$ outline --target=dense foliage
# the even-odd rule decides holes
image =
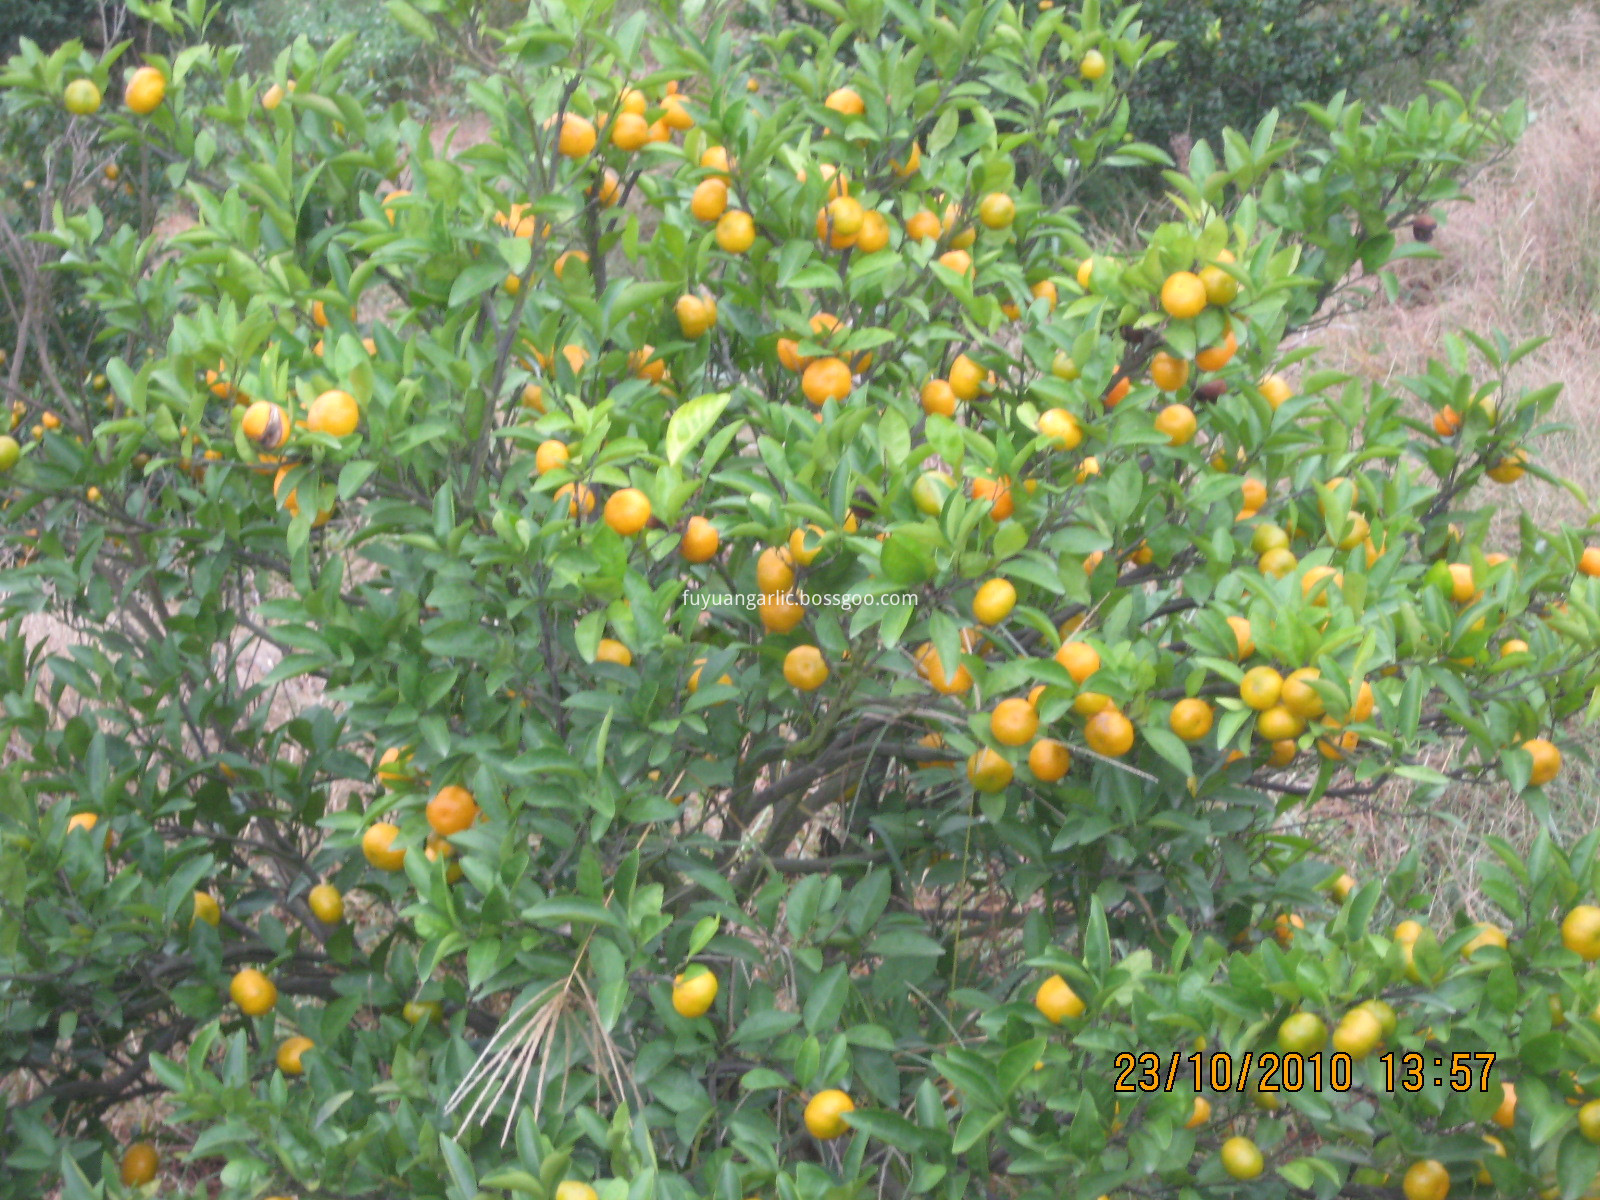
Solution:
[[[1424,71],[1445,65],[1467,37],[1477,0],[1428,0],[1397,6],[1381,0],[1199,0],[1148,0],[1139,7],[1145,27],[1158,41],[1173,43],[1169,53],[1148,63],[1129,84],[1135,134],[1146,140],[1166,147],[1175,135],[1214,140],[1223,128],[1252,128],[1267,111],[1325,99],[1352,86],[1360,95],[1381,74],[1407,62]]]
[[[25,47],[0,78],[0,114],[72,166],[5,252],[15,278],[74,296],[93,326],[78,340],[2,325],[21,461],[0,441],[10,538],[25,562],[2,582],[0,1063],[16,1101],[0,1119],[0,1196],[177,1195],[687,1200],[691,1197],[1367,1195],[1407,1174],[1411,1200],[1485,1176],[1505,1194],[1583,1195],[1597,1172],[1600,1059],[1596,838],[1494,849],[1483,887],[1499,908],[1436,931],[1394,922],[1424,905],[1412,860],[1382,880],[1352,881],[1300,828],[1312,806],[1404,784],[1421,806],[1473,785],[1508,783],[1537,813],[1561,764],[1556,732],[1600,684],[1595,552],[1572,530],[1536,530],[1488,553],[1496,487],[1553,481],[1534,455],[1555,391],[1504,382],[1526,348],[1464,333],[1423,376],[1379,385],[1321,370],[1300,332],[1391,279],[1391,262],[1428,249],[1406,236],[1521,126],[1446,87],[1401,109],[1306,105],[1303,134],[1228,132],[1165,176],[1173,206],[1131,258],[1102,253],[1056,184],[1165,161],[1129,136],[1125,84],[1154,50],[1132,11],[854,3],[828,32],[799,22],[751,43],[700,9],[553,5],[494,29],[464,0],[391,3],[396,22],[465,72],[487,139],[444,154],[412,111],[374,102],[348,36],[324,51],[301,37],[260,76],[207,36],[214,10],[135,5],[185,49],[171,56]],[[104,1122],[141,1095],[159,1099],[154,1145],[114,1146]],[[119,215],[79,184],[108,155],[136,182],[137,210]],[[1244,1076],[1245,1054],[1308,1054],[1319,1085]],[[1442,1056],[1413,1091],[1391,1052]],[[1118,1057],[1149,1051],[1174,1066],[1165,1084]]]

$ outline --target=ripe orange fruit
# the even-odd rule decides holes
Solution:
[[[307,905],[318,920],[330,925],[337,924],[343,919],[345,906],[342,895],[337,887],[328,883],[322,883],[311,888],[307,894]]]
[[[558,137],[558,149],[560,154],[569,158],[577,158],[586,156],[594,150],[597,142],[597,133],[593,123],[580,115],[569,112],[564,114]]]
[[[633,658],[631,651],[624,643],[612,638],[603,638],[598,642],[595,654],[595,661],[609,663],[626,667],[631,665]]]
[[[1071,768],[1071,752],[1065,744],[1054,739],[1044,738],[1037,741],[1030,749],[1027,762],[1030,770],[1036,778],[1045,783],[1055,782],[1064,777]]]
[[[940,378],[933,378],[923,385],[920,395],[921,403],[925,413],[950,417],[954,415],[958,404],[958,400],[948,381]]]
[[[806,613],[804,605],[790,593],[786,592],[761,593],[757,600],[757,615],[763,626],[769,632],[781,634],[790,632],[802,622]]]
[[[1230,328],[1226,333],[1222,342],[1197,353],[1195,361],[1197,366],[1203,371],[1212,372],[1221,371],[1232,359],[1238,350],[1238,343],[1235,335]]]
[[[689,693],[694,694],[698,689],[703,667],[706,661],[704,658],[696,658],[693,663],[694,669],[687,681],[686,686]],[[731,686],[733,681],[730,675],[725,673],[717,679],[718,684]]]
[[[1102,397],[1102,403],[1108,409],[1116,407],[1131,392],[1132,378],[1124,376],[1112,385]],[[1114,378],[1121,370],[1120,362],[1113,371]]]
[[[1274,411],[1295,394],[1291,385],[1279,375],[1273,374],[1263,379],[1257,387]]]
[[[794,561],[787,547],[777,546],[765,549],[757,559],[756,578],[759,591],[764,594],[783,593],[791,589],[795,581]]]
[[[728,201],[728,183],[720,178],[710,178],[702,181],[697,185],[691,197],[690,204],[691,215],[703,222],[713,222],[723,215]]]
[[[994,192],[984,196],[978,205],[978,217],[981,223],[991,230],[997,230],[1009,227],[1014,221],[1016,210],[1015,201],[1006,193]]]
[[[1290,673],[1281,686],[1280,703],[1296,716],[1307,720],[1323,715],[1323,703],[1317,692],[1310,686],[1309,681],[1320,677],[1320,672],[1315,668],[1300,668]]]
[[[1101,656],[1090,644],[1079,641],[1068,641],[1062,643],[1053,657],[1071,676],[1075,682],[1081,685],[1101,667]]]
[[[828,679],[830,672],[819,648],[813,645],[801,645],[793,648],[786,654],[783,664],[783,674],[786,681],[799,692],[810,692],[816,690]]]
[[[613,145],[627,153],[636,152],[649,142],[649,123],[643,116],[631,111],[622,111],[610,124],[609,139]]]
[[[1048,310],[1052,312],[1056,309],[1058,302],[1058,290],[1056,284],[1051,279],[1044,279],[1035,282],[1030,287],[1030,294],[1036,299],[1044,299],[1047,303]]]
[[[217,899],[208,892],[196,890],[193,895],[193,911],[190,923],[191,927],[197,920],[215,927],[220,924],[221,909]]]
[[[946,205],[941,225],[943,231],[948,237],[950,248],[962,250],[970,248],[976,241],[976,229],[970,226],[960,227],[965,215],[960,205],[956,203]]]
[[[1189,697],[1178,701],[1174,706],[1169,717],[1169,725],[1173,733],[1185,742],[1193,742],[1203,738],[1213,728],[1214,716],[1212,706],[1206,701],[1197,697]]]
[[[281,496],[282,506],[293,517],[298,516],[300,510],[298,505],[297,488],[290,488],[286,495],[282,494],[284,483],[292,468],[287,462],[279,468],[274,477],[273,491],[275,497]],[[312,528],[319,528],[330,519],[333,511],[331,507],[318,511],[312,522]]]
[[[580,1181],[564,1180],[558,1185],[553,1200],[598,1200],[598,1194],[593,1187]]]
[[[379,761],[376,774],[379,781],[388,787],[397,786],[405,782],[410,776],[411,750],[393,746],[384,751]]]
[[[1292,738],[1272,742],[1267,762],[1271,766],[1277,768],[1288,766],[1298,754],[1298,746]]]
[[[472,793],[460,785],[446,785],[431,798],[426,807],[426,816],[431,829],[442,838],[467,830],[479,817],[479,808]]]
[[[892,158],[889,165],[898,177],[906,178],[918,171],[921,161],[921,153],[919,144],[914,140],[910,144],[909,151],[903,159]]]
[[[1097,81],[1105,76],[1109,64],[1100,50],[1090,49],[1080,61],[1079,72],[1081,77],[1091,82]]]
[[[1581,1136],[1587,1141],[1594,1143],[1600,1143],[1600,1100],[1590,1100],[1581,1106],[1578,1113],[1578,1125]]]
[[[1296,913],[1279,913],[1274,920],[1273,936],[1281,945],[1286,947],[1292,943],[1296,930],[1303,930],[1305,926],[1304,920]]]
[[[935,261],[957,274],[964,276],[971,272],[973,265],[973,261],[969,252],[963,249],[952,249],[940,255]]]
[[[824,103],[826,107],[845,115],[862,115],[865,110],[864,99],[851,87],[842,87],[833,91],[826,99]]]
[[[913,240],[937,240],[942,232],[942,225],[937,215],[927,210],[921,210],[908,217],[905,226],[906,238]]]
[[[1261,1152],[1253,1141],[1243,1136],[1235,1136],[1227,1139],[1220,1148],[1220,1159],[1225,1172],[1232,1178],[1243,1180],[1253,1179],[1261,1175],[1264,1168],[1264,1160]]]
[[[255,968],[244,968],[236,973],[230,982],[229,989],[230,998],[247,1016],[263,1016],[275,1006],[277,995],[276,985],[262,972]]]
[[[837,1089],[829,1089],[816,1093],[808,1102],[804,1111],[804,1123],[811,1135],[819,1140],[832,1140],[847,1132],[849,1127],[843,1117],[855,1109],[854,1103],[846,1093]]]
[[[1246,618],[1239,616],[1229,616],[1227,622],[1235,636],[1237,646],[1236,659],[1242,660],[1251,656],[1256,650],[1250,623]]]
[[[1060,974],[1053,974],[1042,982],[1035,994],[1034,1003],[1037,1010],[1053,1024],[1060,1024],[1064,1019],[1080,1017],[1086,1010],[1086,1005]]]
[[[313,1048],[315,1044],[311,1038],[298,1035],[285,1039],[279,1046],[276,1053],[276,1065],[286,1075],[297,1076],[303,1074],[304,1066],[302,1059],[305,1052]]]
[[[801,386],[803,394],[810,402],[819,407],[829,400],[841,401],[849,395],[854,385],[850,368],[843,360],[836,357],[825,357],[813,361],[804,369]]]
[[[390,822],[377,822],[364,832],[361,843],[363,854],[371,865],[379,870],[394,871],[401,869],[406,852],[404,848],[396,849],[393,844],[399,836],[399,828]]]
[[[1004,620],[1012,610],[1017,599],[1015,587],[1006,579],[997,578],[986,581],[978,590],[973,601],[973,615],[981,624],[992,625]]]
[[[938,652],[930,641],[920,646],[915,656],[920,674],[937,691],[943,694],[957,694],[966,692],[972,685],[973,680],[965,665],[958,663],[953,673],[946,674]],[[969,638],[963,637],[963,649],[970,653]]]
[[[282,447],[288,439],[290,427],[288,413],[282,406],[266,401],[256,401],[246,408],[240,425],[247,438],[266,449],[276,449]]]
[[[1184,386],[1188,378],[1190,369],[1188,361],[1177,357],[1165,351],[1160,351],[1152,359],[1149,367],[1152,382],[1163,392],[1175,392]]]
[[[981,366],[965,354],[961,354],[952,362],[948,375],[948,382],[958,399],[969,402],[975,400],[980,394],[988,372]]]
[[[697,340],[716,324],[716,310],[714,302],[706,298],[690,294],[683,294],[675,301],[674,311],[683,335],[690,340]]]
[[[1012,781],[1014,769],[1008,760],[992,749],[985,747],[972,754],[967,761],[966,770],[969,781],[976,790],[986,793],[1000,792]]]
[[[1207,301],[1205,285],[1197,275],[1187,271],[1180,271],[1172,274],[1163,283],[1160,294],[1160,300],[1163,310],[1173,319],[1190,319],[1199,315],[1206,308]]]
[[[1157,415],[1154,422],[1155,430],[1167,436],[1170,445],[1177,446],[1185,445],[1193,439],[1198,429],[1197,419],[1193,410],[1181,403],[1165,406]]]
[[[1529,783],[1534,786],[1542,786],[1552,781],[1560,771],[1562,763],[1562,757],[1558,748],[1545,738],[1534,738],[1522,743],[1522,748],[1533,757],[1533,766]]]
[[[1052,408],[1039,415],[1038,432],[1049,439],[1059,448],[1069,450],[1074,449],[1082,443],[1083,437],[1082,427],[1075,416],[1069,411],[1063,408]]]
[[[1014,503],[1009,478],[1002,478],[997,480],[981,476],[970,480],[970,494],[974,500],[986,500],[991,501],[989,516],[997,522],[1006,520],[1014,511]]]
[[[679,94],[675,83],[668,83],[667,94],[663,97],[662,104],[664,111],[663,119],[672,130],[686,130],[694,126],[693,116],[687,111],[685,97]]]
[[[1240,697],[1248,707],[1261,711],[1269,709],[1278,703],[1281,695],[1283,680],[1278,671],[1269,666],[1259,666],[1247,671],[1239,687]]]
[[[1090,749],[1104,757],[1111,758],[1121,757],[1131,749],[1134,741],[1134,730],[1130,721],[1120,712],[1108,707],[1092,716],[1085,727],[1085,739]]]
[[[1492,1115],[1491,1120],[1497,1125],[1504,1129],[1510,1129],[1514,1126],[1517,1106],[1517,1095],[1515,1085],[1510,1082],[1502,1081],[1502,1099],[1500,1104]]]
[[[1450,1179],[1447,1169],[1437,1160],[1425,1159],[1412,1163],[1403,1176],[1402,1189],[1406,1200],[1445,1200],[1449,1193]]]
[[[1191,1114],[1183,1126],[1187,1129],[1193,1129],[1202,1126],[1208,1122],[1212,1111],[1209,1101],[1202,1096],[1195,1095]]]
[[[990,729],[992,736],[1002,745],[1014,747],[1026,744],[1034,738],[1038,730],[1039,720],[1037,712],[1026,699],[1009,698],[999,702],[991,714]]]
[[[752,247],[756,239],[756,228],[751,214],[741,210],[731,210],[723,213],[716,223],[715,239],[720,248],[729,254],[743,254]]]
[[[796,563],[801,566],[810,566],[821,553],[826,533],[821,527],[815,524],[809,524],[803,528],[797,528],[791,532],[787,545],[790,553]]]
[[[337,389],[324,392],[314,400],[307,413],[306,425],[309,430],[342,438],[355,431],[359,423],[360,415],[356,401],[349,393]]]
[[[586,516],[595,511],[595,490],[585,483],[563,483],[555,492],[555,500],[566,496],[566,515],[576,520],[580,511]]]
[[[124,97],[125,106],[138,115],[147,115],[160,106],[166,94],[167,80],[160,70],[152,66],[142,66],[132,73],[127,84]]]
[[[1463,422],[1461,417],[1452,406],[1446,405],[1433,416],[1431,424],[1434,430],[1441,438],[1451,437],[1461,429]]]
[[[1600,576],[1600,547],[1587,547],[1581,554],[1578,565],[1578,569],[1581,574],[1592,577]]]
[[[687,562],[699,564],[709,561],[717,552],[720,542],[720,536],[714,524],[704,516],[694,516],[689,519],[680,542],[680,553]]]
[[[869,210],[864,214],[861,227],[855,238],[855,249],[862,254],[873,254],[887,247],[891,238],[891,228],[888,220],[880,211]]]
[[[596,502],[594,490],[586,485],[569,482],[558,488],[554,494],[554,499],[559,500],[564,497],[568,498],[568,516],[575,519],[581,514],[587,515],[593,512]]]
[[[127,1187],[139,1187],[154,1181],[158,1170],[159,1157],[153,1145],[145,1140],[130,1145],[124,1153],[119,1166],[119,1173],[122,1184]]]
[[[538,474],[544,474],[564,466],[570,461],[570,451],[565,444],[555,439],[548,439],[537,447],[535,455],[535,469]]]
[[[609,527],[621,536],[631,536],[644,529],[651,519],[652,508],[648,497],[637,488],[630,487],[619,490],[609,497],[604,507],[603,518]]]
[[[1332,1045],[1335,1052],[1349,1054],[1352,1059],[1358,1061],[1371,1053],[1381,1043],[1384,1033],[1380,1020],[1369,1008],[1357,1007],[1347,1012],[1341,1019],[1332,1036]]]
[[[1257,733],[1263,739],[1274,743],[1296,738],[1306,730],[1306,720],[1296,715],[1280,703],[1271,706],[1261,712],[1257,719]]]
[[[688,1019],[699,1018],[709,1011],[719,991],[719,982],[715,974],[703,966],[698,966],[675,976],[672,991],[672,1006],[679,1015]]]
[[[1108,709],[1115,710],[1115,705],[1110,696],[1092,691],[1081,691],[1074,698],[1072,704],[1073,711],[1081,716],[1092,717]]]
[[[1502,458],[1486,471],[1487,475],[1496,483],[1509,484],[1515,482],[1524,475],[1528,456],[1525,449],[1518,448],[1509,455]]]
[[[1473,927],[1479,932],[1463,947],[1461,952],[1463,959],[1470,959],[1478,949],[1488,946],[1494,946],[1504,949],[1508,949],[1508,940],[1504,931],[1492,923],[1480,922]]]
[[[1593,905],[1579,905],[1571,910],[1563,919],[1561,927],[1562,942],[1565,948],[1577,954],[1587,962],[1600,961],[1600,908]]]

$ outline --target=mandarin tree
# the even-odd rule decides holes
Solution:
[[[253,75],[198,1],[131,5],[186,48],[170,57],[25,44],[0,78],[4,119],[31,122],[76,156],[114,149],[173,195],[118,218],[62,177],[6,267],[70,297],[93,321],[79,341],[10,326],[5,387],[25,443],[1,460],[14,567],[1,594],[7,763],[0,775],[0,1059],[15,1101],[0,1119],[0,1195],[123,1196],[108,1120],[135,1097],[159,1097],[151,1170],[164,1195],[688,1200],[692,1197],[1199,1195],[1250,1178],[1254,1196],[1369,1195],[1408,1176],[1580,1196],[1600,1165],[1573,1101],[1600,1086],[1591,926],[1597,839],[1540,838],[1526,861],[1500,843],[1483,879],[1505,925],[1388,926],[1425,902],[1414,853],[1383,879],[1353,880],[1293,824],[1309,804],[1405,782],[1416,804],[1503,782],[1537,812],[1595,682],[1598,618],[1576,531],[1535,529],[1485,552],[1501,481],[1554,482],[1535,452],[1555,387],[1525,393],[1507,381],[1524,348],[1463,333],[1421,377],[1376,385],[1322,370],[1302,333],[1391,279],[1389,262],[1427,249],[1397,236],[1517,133],[1520,121],[1443,87],[1402,109],[1307,105],[1297,136],[1229,132],[1167,175],[1171,204],[1134,252],[1112,253],[1017,164],[1047,160],[1104,180],[1165,155],[1127,140],[1126,83],[1153,51],[1132,10],[861,4],[751,40],[700,6],[547,5],[493,28],[467,0],[392,2],[393,19],[454,61],[488,137],[466,147],[352,76],[350,38],[321,53],[301,39]],[[107,98],[96,112],[66,112],[65,89],[86,78]],[[1242,1063],[1287,1045],[1301,1058],[1264,1079]]]

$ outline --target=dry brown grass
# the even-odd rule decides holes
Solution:
[[[1514,343],[1543,336],[1549,341],[1513,369],[1508,381],[1513,389],[1561,381],[1566,386],[1551,416],[1573,428],[1534,447],[1540,462],[1594,496],[1600,487],[1600,375],[1592,366],[1600,357],[1600,134],[1600,11],[1586,6],[1536,16],[1530,29],[1515,22],[1511,4],[1492,5],[1486,21],[1501,31],[1497,54],[1519,60],[1533,123],[1511,155],[1474,183],[1472,200],[1440,211],[1439,260],[1401,263],[1399,300],[1341,320],[1312,338],[1326,348],[1320,364],[1383,383],[1420,371],[1430,357],[1442,357],[1444,337],[1456,330],[1501,331]],[[1541,828],[1525,803],[1500,786],[1453,791],[1446,803],[1423,810],[1403,788],[1386,789],[1368,809],[1318,812],[1336,818],[1336,839],[1348,848],[1353,871],[1365,878],[1386,874],[1413,844],[1422,850],[1421,887],[1432,892],[1434,923],[1461,906],[1479,920],[1497,917],[1477,885],[1491,835],[1525,848]],[[1512,540],[1517,516],[1525,512],[1541,525],[1586,522],[1591,514],[1570,494],[1530,478],[1481,499],[1504,505],[1490,540]],[[1555,822],[1563,837],[1576,837],[1593,822],[1581,809],[1596,773],[1569,757],[1567,770],[1550,791]],[[1505,76],[1505,62],[1487,62],[1487,75]]]
[[[1559,379],[1567,387],[1553,415],[1576,426],[1572,432],[1536,447],[1542,463],[1591,492],[1600,487],[1600,429],[1588,416],[1600,408],[1600,375],[1591,368],[1600,349],[1600,158],[1593,151],[1600,138],[1600,12],[1583,7],[1544,21],[1534,35],[1516,42],[1527,58],[1526,87],[1533,121],[1522,141],[1502,164],[1475,182],[1472,201],[1443,209],[1436,245],[1440,259],[1402,263],[1400,299],[1335,323],[1315,338],[1327,348],[1322,363],[1380,382],[1419,371],[1428,358],[1441,355],[1443,337],[1454,330],[1502,331],[1514,342],[1547,335],[1551,340],[1512,371],[1511,386],[1535,387]],[[1528,479],[1500,493],[1512,510],[1526,512],[1541,523],[1588,518],[1570,495]]]

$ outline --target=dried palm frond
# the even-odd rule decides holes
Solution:
[[[446,1113],[452,1112],[476,1091],[478,1096],[461,1121],[486,1123],[488,1116],[515,1081],[500,1144],[506,1144],[536,1060],[538,1064],[532,1099],[532,1116],[538,1122],[552,1067],[560,1070],[562,1100],[574,1061],[573,1048],[579,1040],[587,1045],[590,1059],[616,1102],[625,1103],[630,1089],[637,1105],[638,1096],[617,1046],[601,1022],[596,1002],[584,978],[575,970],[563,979],[538,989],[508,1015],[447,1102]]]

